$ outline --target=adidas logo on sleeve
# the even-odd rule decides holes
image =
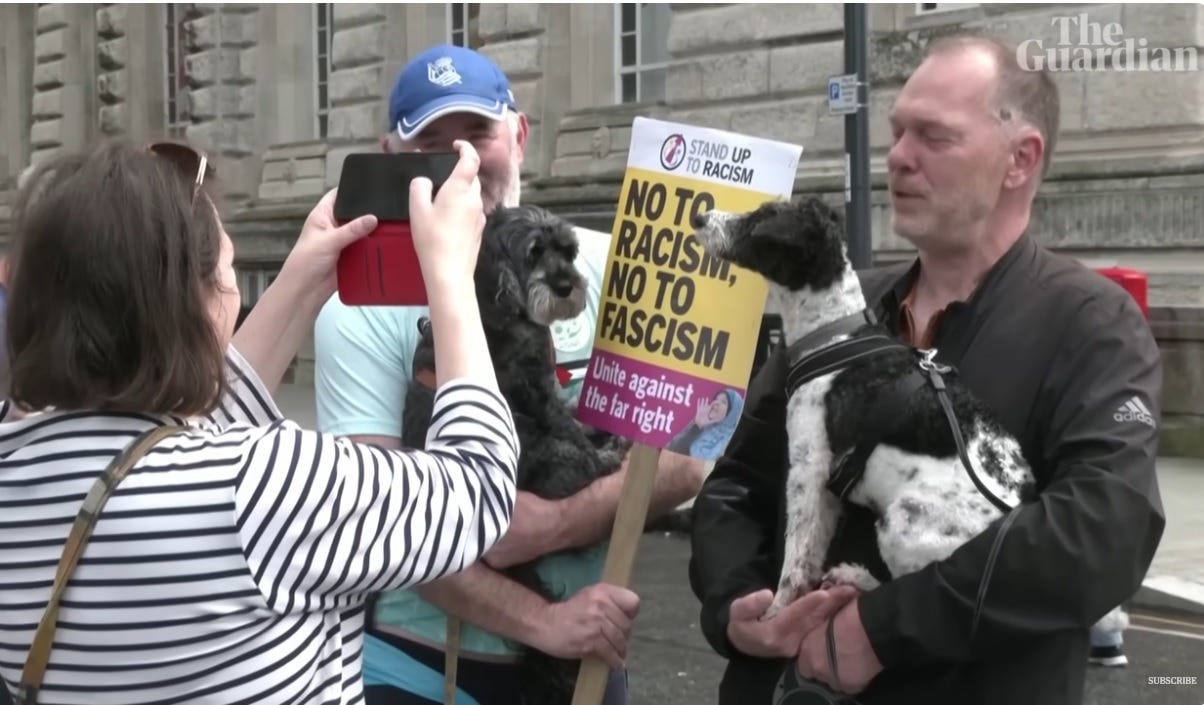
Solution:
[[[1120,406],[1114,414],[1113,419],[1120,423],[1136,421],[1142,423],[1151,427],[1155,427],[1155,422],[1153,416],[1138,396],[1135,396]]]

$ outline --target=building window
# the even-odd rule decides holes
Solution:
[[[241,304],[245,309],[249,310],[255,306],[266,290],[275,280],[280,270],[258,269],[250,268],[246,269],[238,268],[236,273],[241,299]]]
[[[166,132],[169,137],[181,139],[185,137],[187,127],[192,122],[188,106],[187,79],[185,73],[185,60],[187,53],[187,31],[184,24],[195,15],[195,4],[166,4],[165,43],[166,62],[165,119]]]
[[[448,13],[449,43],[454,45],[477,50],[481,45],[478,20],[480,8],[480,3],[448,3],[447,8]]]
[[[319,140],[328,137],[330,104],[329,87],[329,79],[332,71],[331,52],[334,29],[334,4],[314,4],[315,18],[314,22],[316,53],[315,81],[316,119],[316,133]]]
[[[663,101],[666,96],[666,77],[669,60],[667,44],[672,11],[669,5],[664,3],[616,3],[616,84],[615,89],[617,101],[621,103]]]

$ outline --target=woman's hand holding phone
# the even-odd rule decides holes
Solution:
[[[456,167],[432,200],[432,181],[424,177],[416,178],[410,184],[410,223],[415,248],[431,300],[435,299],[435,289],[442,286],[463,287],[472,280],[485,221],[480,182],[477,176],[480,162],[478,154],[468,141],[455,141],[454,146],[460,157]]]
[[[440,386],[452,379],[468,379],[496,390],[497,382],[483,329],[475,292],[474,275],[485,218],[478,173],[480,157],[469,142],[459,140],[453,145],[461,158],[432,201],[432,182],[426,178],[414,178],[410,186],[410,222],[413,241],[427,291],[435,351],[436,383]]]

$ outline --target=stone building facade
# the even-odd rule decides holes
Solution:
[[[0,4],[0,237],[7,237],[7,211],[18,176],[26,166],[104,135],[187,137],[218,159],[226,194],[229,230],[236,237],[245,303],[249,306],[271,279],[313,201],[337,180],[342,158],[353,151],[374,150],[386,125],[385,98],[403,61],[431,44],[448,40],[482,49],[506,70],[533,130],[523,173],[524,199],[570,215],[582,225],[610,230],[634,116],[652,116],[791,141],[805,146],[795,190],[841,195],[844,183],[843,118],[827,114],[826,79],[843,72],[842,5],[708,4],[133,4]],[[1204,7],[1199,4],[998,5],[922,3],[870,5],[870,127],[874,253],[882,260],[908,255],[908,246],[890,232],[883,163],[890,136],[885,114],[929,39],[963,28],[1049,49],[1051,60],[1128,47],[1127,57],[1163,56],[1174,65],[1116,63],[1056,72],[1062,99],[1061,132],[1053,168],[1037,204],[1037,230],[1046,244],[1090,262],[1141,268],[1151,276],[1151,318],[1167,362],[1166,435],[1168,452],[1204,452],[1204,147],[1204,76],[1198,63],[1204,46]],[[304,355],[296,374],[309,374]]]

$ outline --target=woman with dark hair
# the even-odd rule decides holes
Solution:
[[[162,143],[145,150],[108,141],[87,152],[60,157],[32,174],[15,204],[8,306],[11,399],[0,404],[0,675],[22,703],[351,703],[362,698],[361,657],[365,599],[371,594],[433,580],[474,563],[508,528],[514,500],[517,442],[509,409],[498,392],[471,282],[484,222],[475,150],[461,141],[457,170],[432,200],[430,181],[418,178],[410,187],[413,236],[424,276],[436,337],[438,395],[426,451],[388,451],[303,429],[282,417],[271,396],[322,305],[334,293],[339,250],[376,227],[371,215],[337,228],[332,218],[333,191],[314,207],[279,275],[234,336],[240,300],[233,269],[233,247],[208,193],[213,171],[205,156],[183,145]]]

